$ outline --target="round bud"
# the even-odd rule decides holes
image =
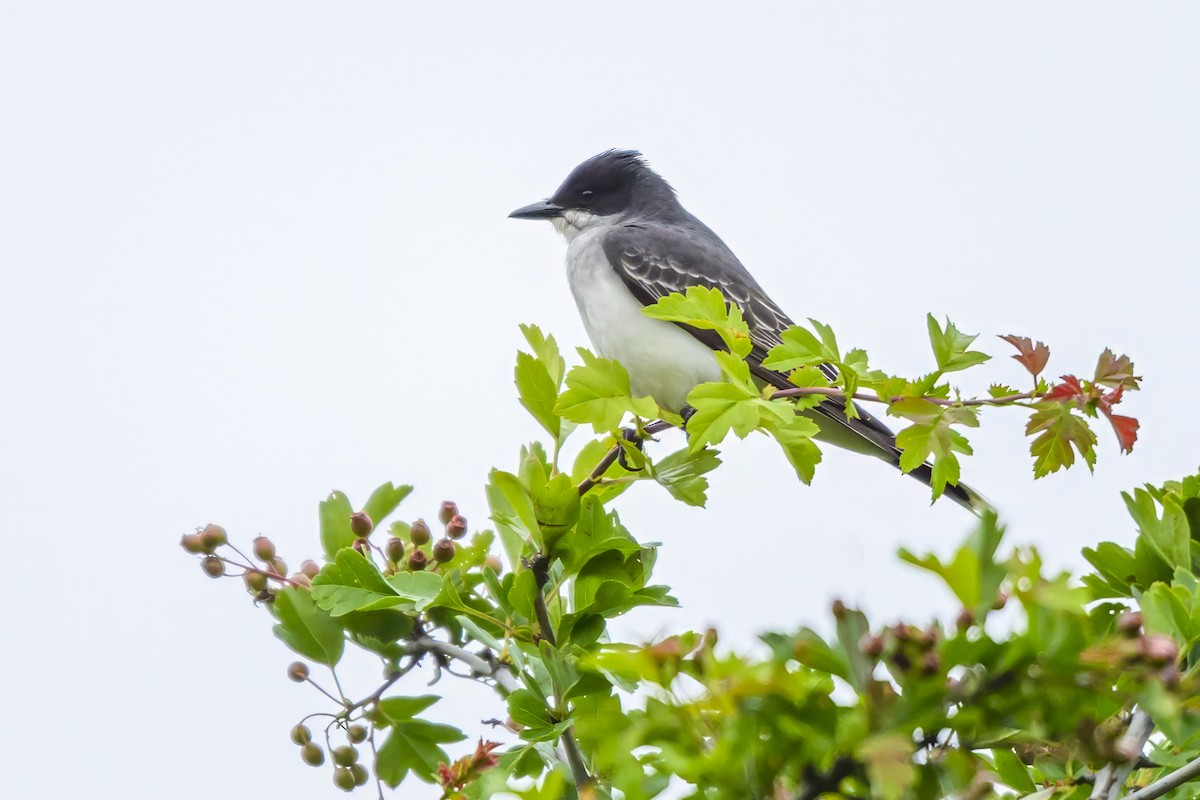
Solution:
[[[323,765],[325,758],[324,752],[320,746],[310,741],[302,746],[301,751],[301,759],[308,765],[316,767]]]
[[[353,773],[350,769],[342,767],[334,770],[333,780],[335,785],[340,789],[347,792],[352,791],[355,787],[355,778]]]
[[[1171,637],[1160,634],[1147,634],[1140,637],[1137,641],[1137,653],[1139,658],[1155,666],[1162,666],[1175,661],[1178,655],[1178,647],[1176,643]]]
[[[309,576],[302,572],[292,574],[290,580],[295,584],[307,588],[311,588],[312,582]]]
[[[485,560],[484,565],[489,568],[498,575],[502,572],[503,566],[500,558],[493,554],[489,554]]]
[[[936,644],[939,637],[938,631],[934,628],[927,629],[918,631],[917,640],[922,651],[930,651]]]
[[[212,552],[218,547],[228,543],[227,533],[223,527],[214,524],[210,524],[203,529],[200,534],[203,545],[206,552]]]
[[[385,544],[385,554],[388,560],[393,563],[399,563],[404,559],[405,547],[403,540],[395,537],[390,537]]]
[[[282,558],[276,556],[270,560],[268,565],[273,572],[281,577],[286,575],[288,570],[286,563]]]
[[[300,567],[301,571],[310,578],[315,578],[320,571],[320,567],[314,560],[309,559],[304,561],[303,561]]]
[[[334,763],[343,767],[348,767],[358,761],[358,752],[356,748],[351,745],[342,745],[333,749],[331,753]]]
[[[409,535],[412,543],[419,546],[426,544],[430,541],[432,537],[430,529],[423,519],[418,519],[411,526]]]
[[[370,556],[370,545],[366,539],[362,538],[354,539],[352,546],[354,550],[369,558]]]
[[[972,610],[965,608],[961,610],[956,619],[956,627],[959,632],[964,632],[975,624],[975,616]]]
[[[909,656],[901,650],[898,650],[890,656],[891,663],[901,671],[906,671],[910,669],[912,665],[912,662]]]
[[[290,680],[299,683],[306,681],[309,676],[309,667],[303,662],[295,661],[290,664],[287,669],[287,673]]]
[[[448,525],[453,517],[459,514],[458,508],[455,502],[447,500],[442,503],[439,510],[439,519],[443,525]]]
[[[357,537],[364,538],[368,536],[373,531],[374,524],[370,516],[363,512],[356,512],[350,516],[350,525],[352,533]]]
[[[301,723],[292,728],[290,735],[292,741],[298,745],[307,745],[311,740],[311,732],[309,728]]]
[[[912,633],[909,627],[903,623],[899,623],[891,629],[892,634],[897,641],[904,642],[910,641],[912,638]]]
[[[924,655],[921,665],[922,674],[926,676],[931,676],[940,672],[941,666],[941,661],[939,656],[933,652],[929,652]]]
[[[871,634],[866,634],[860,641],[860,649],[864,655],[870,658],[878,658],[882,653],[884,649],[884,642],[882,636]]]
[[[369,778],[369,774],[366,768],[362,765],[358,763],[354,763],[349,769],[354,778],[354,785],[357,787],[365,785]]]
[[[1117,631],[1128,637],[1136,636],[1140,632],[1143,622],[1143,614],[1139,611],[1125,611],[1119,615],[1116,624]]]
[[[408,556],[408,568],[413,571],[419,571],[424,570],[428,563],[428,558],[423,550],[415,550]]]
[[[207,576],[214,578],[222,577],[225,573],[225,564],[220,558],[211,555],[206,557],[201,561],[202,569]]]
[[[201,533],[192,533],[183,535],[180,542],[181,547],[187,552],[197,554],[206,552],[206,547]]]
[[[456,550],[454,542],[447,538],[443,538],[434,545],[432,550],[435,560],[440,563],[446,563],[450,561],[454,558]]]
[[[467,519],[461,515],[455,514],[446,525],[446,535],[452,539],[461,539],[467,532]]]
[[[361,743],[367,739],[368,735],[368,730],[364,725],[358,724],[351,724],[347,730],[347,736],[350,742],[356,744]]]
[[[266,574],[258,570],[249,570],[243,574],[243,580],[248,590],[256,594],[267,589],[268,585],[268,579]]]
[[[264,536],[257,536],[252,543],[253,552],[256,558],[264,562],[269,562],[276,557],[276,550],[272,541],[268,538]]]

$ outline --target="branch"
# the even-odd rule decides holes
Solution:
[[[537,589],[534,600],[535,613],[537,617],[541,635],[551,646],[556,646],[556,640],[543,593],[545,587],[549,580],[550,559],[545,555],[540,553],[531,560],[529,566],[536,580]],[[581,789],[592,784],[593,780],[588,772],[572,726],[563,731],[562,742],[568,763],[577,789]],[[580,489],[581,493],[587,489]],[[616,458],[614,449],[613,458]]]
[[[1096,774],[1093,790],[1090,796],[1091,800],[1117,800],[1120,796],[1121,789],[1131,770],[1142,754],[1143,749],[1153,729],[1153,722],[1146,711],[1139,709],[1133,712],[1128,729],[1118,745],[1122,753],[1128,754],[1127,760],[1122,764],[1112,763],[1107,765]]]
[[[1124,800],[1152,800],[1159,797],[1191,780],[1200,776],[1200,758],[1197,758],[1177,770],[1146,786],[1125,796]]]
[[[581,482],[578,488],[578,494],[583,495],[597,484],[608,469],[616,460],[620,452],[620,444],[613,447],[600,461],[590,474],[588,478]],[[647,424],[643,429],[643,433],[650,435],[664,431],[672,427],[671,423],[660,420]]]
[[[773,392],[768,399],[772,400],[816,395],[833,398],[850,399],[891,405],[890,404],[906,398],[902,396],[884,397],[874,393],[856,392],[848,396],[843,389],[835,387],[794,387]],[[1040,397],[1036,390],[994,398],[976,398],[964,400],[955,400],[926,396],[916,398],[941,406],[1000,406]],[[618,457],[621,448],[618,443],[600,461],[587,478],[579,484],[578,491],[581,496],[599,483],[605,473]],[[650,435],[664,431],[674,426],[666,421],[660,420],[644,426],[643,433]]]

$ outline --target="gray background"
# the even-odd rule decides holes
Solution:
[[[513,467],[519,444],[537,434],[510,385],[518,322],[538,322],[569,347],[586,343],[561,271],[563,246],[548,226],[506,220],[508,210],[547,195],[577,161],[609,146],[639,147],[794,316],[820,318],[890,371],[914,373],[930,367],[923,313],[948,314],[994,355],[1009,353],[993,334],[1026,333],[1052,345],[1051,374],[1089,371],[1105,345],[1133,355],[1146,385],[1127,405],[1144,423],[1135,455],[1122,458],[1102,425],[1099,466],[1033,481],[1019,414],[988,413],[963,474],[1002,508],[1014,542],[1039,544],[1053,565],[1078,566],[1078,548],[1101,537],[1132,538],[1118,490],[1186,474],[1198,464],[1193,406],[1200,167],[1200,6],[1182,3],[834,4],[494,4],[120,2],[7,4],[0,11],[0,479],[6,513],[0,771],[5,796],[330,797],[329,776],[301,766],[286,730],[322,699],[283,678],[290,656],[233,581],[212,583],[176,547],[182,532],[218,520],[241,542],[266,532],[293,566],[317,551],[315,503],[334,486],[360,501],[383,480],[418,483],[402,514],[433,516],[438,501],[453,496],[475,524],[486,520],[481,488],[489,466]],[[832,595],[864,605],[882,622],[955,613],[948,594],[892,557],[898,545],[947,552],[968,528],[969,517],[881,464],[830,451],[812,488],[799,486],[775,445],[759,437],[726,447],[707,511],[684,509],[651,485],[634,489],[619,505],[636,536],[663,542],[659,573],[683,602],[681,611],[636,612],[617,629],[630,638],[716,623],[741,648],[761,629],[824,621]],[[499,713],[487,694],[444,683],[455,695],[432,713],[483,734],[477,720]],[[1021,367],[1001,357],[962,387],[1022,381]],[[346,682],[365,694],[378,668],[365,660],[346,666]],[[431,788],[409,785],[403,797],[436,797]]]

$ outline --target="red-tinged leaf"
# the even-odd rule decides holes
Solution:
[[[1123,395],[1124,386],[1119,384],[1114,391],[1103,394],[1100,398],[1098,405],[1099,409],[1111,423],[1117,436],[1122,452],[1127,453],[1131,452],[1136,441],[1140,424],[1137,419],[1123,415],[1117,415],[1112,412],[1112,407],[1120,403]]]
[[[1095,382],[1106,386],[1118,388],[1139,389],[1139,383],[1142,377],[1133,375],[1134,366],[1128,356],[1122,355],[1118,357],[1114,355],[1110,349],[1106,349],[1099,358],[1095,374]]]
[[[998,337],[1016,347],[1019,353],[1011,357],[1020,363],[1035,377],[1043,371],[1048,361],[1050,353],[1049,349],[1043,342],[1039,341],[1034,344],[1030,338],[1010,334]]]
[[[1111,423],[1117,436],[1123,453],[1130,453],[1137,440],[1140,424],[1137,419],[1129,416],[1112,414],[1106,411],[1105,414]]]
[[[1051,386],[1045,397],[1046,400],[1062,401],[1082,397],[1085,393],[1078,378],[1072,375],[1064,375],[1059,379],[1063,382]]]

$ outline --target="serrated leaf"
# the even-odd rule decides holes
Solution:
[[[932,314],[927,314],[927,325],[930,341],[939,371],[943,373],[963,370],[984,362],[990,359],[988,355],[978,351],[970,351],[969,348],[978,336],[961,333],[947,318],[945,330],[941,328]]]
[[[514,375],[514,380],[518,391],[520,403],[556,441],[560,435],[562,419],[554,411],[558,398],[558,393],[551,376],[543,363],[527,353],[518,352]]]
[[[828,328],[810,319],[815,327],[826,332],[833,345],[832,348],[803,326],[794,325],[786,329],[780,334],[781,344],[771,348],[763,362],[765,368],[785,372],[804,366],[815,366],[823,363],[840,361],[840,356],[836,348],[836,341]]]
[[[1043,372],[1048,361],[1050,353],[1049,348],[1041,341],[1034,343],[1030,338],[1009,334],[998,337],[1014,346],[1019,353],[1011,357],[1019,363],[1035,378]]]
[[[333,561],[339,549],[351,547],[355,538],[350,526],[350,516],[354,513],[352,505],[346,495],[339,491],[333,491],[326,500],[322,501],[319,506],[320,536],[326,560]]]
[[[1039,402],[1026,427],[1026,435],[1037,435],[1030,445],[1030,452],[1034,459],[1034,478],[1040,478],[1064,468],[1068,468],[1075,463],[1075,451],[1079,452],[1090,470],[1094,468],[1096,436],[1083,419],[1072,413],[1070,407],[1064,403],[1044,400]]]
[[[743,439],[759,425],[758,396],[756,392],[750,392],[743,386],[731,383],[703,383],[694,388],[688,395],[688,404],[696,410],[687,423],[689,448],[693,453],[701,450],[705,444],[719,444],[731,430]]]
[[[374,565],[356,550],[346,548],[338,552],[334,562],[326,564],[319,574],[312,580],[312,597],[319,607],[336,617],[355,611],[378,610],[404,604],[408,601],[399,596]]]
[[[273,628],[275,635],[296,652],[316,662],[330,666],[335,665],[343,655],[345,640],[342,626],[327,613],[316,606],[308,590],[294,587],[288,587],[279,591],[270,607],[273,614],[279,621]]]
[[[1099,358],[1094,377],[1095,382],[1112,388],[1121,388],[1133,390],[1139,389],[1140,377],[1133,374],[1134,365],[1127,355],[1115,356],[1110,349],[1106,348]]]
[[[752,348],[750,333],[738,306],[727,302],[718,289],[694,285],[687,288],[686,294],[673,293],[661,298],[653,305],[643,308],[643,314],[652,318],[686,325],[703,330],[712,330],[718,333],[728,350],[739,358],[744,358]]]
[[[444,579],[442,575],[431,572],[399,572],[387,578],[387,582],[399,597],[414,601],[415,610],[422,611],[432,605],[443,589]]]
[[[538,326],[522,324],[520,328],[524,337],[532,349],[534,357],[541,363],[546,370],[556,391],[560,387],[565,374],[566,367],[565,362],[561,355],[556,341],[552,335],[545,335]]]
[[[690,505],[703,507],[706,501],[706,492],[709,484],[704,475],[719,466],[721,462],[715,450],[706,448],[694,453],[685,448],[670,454],[653,465],[653,478],[675,498]]]
[[[396,486],[389,482],[378,487],[369,497],[362,509],[377,527],[386,519],[413,490],[412,485],[404,485]]]
[[[657,405],[651,397],[632,398],[628,373],[617,361],[599,358],[581,347],[578,351],[585,365],[573,367],[566,377],[567,388],[559,397],[553,409],[554,414],[581,424],[590,424],[597,433],[609,432],[618,428],[625,414],[630,413],[643,418],[657,417]]]
[[[393,724],[387,738],[376,754],[375,774],[388,785],[394,788],[400,784],[410,771],[424,782],[434,782],[439,764],[451,761],[439,744],[461,741],[467,737],[461,731],[450,726],[436,724],[414,719]]]

